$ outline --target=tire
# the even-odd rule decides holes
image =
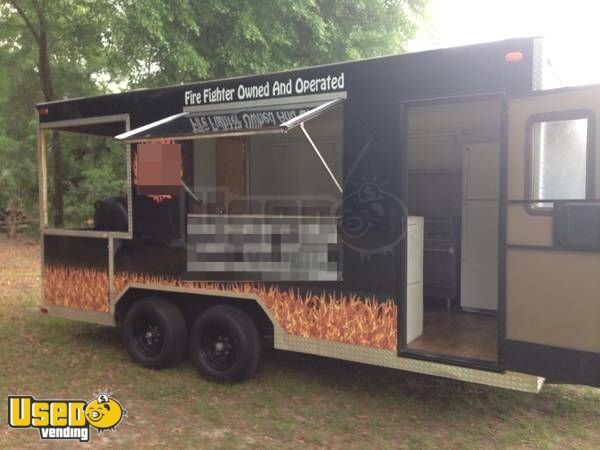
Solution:
[[[187,326],[182,313],[178,307],[163,299],[156,297],[149,297],[139,301],[132,306],[126,316],[124,328],[124,339],[128,352],[133,360],[145,367],[157,369],[171,366],[178,363],[185,357],[187,348]]]
[[[247,314],[237,308],[227,305],[217,305],[211,307],[197,317],[190,331],[189,347],[192,362],[203,377],[211,381],[226,382],[237,382],[245,380],[251,377],[257,369],[261,354],[261,339],[254,323]]]

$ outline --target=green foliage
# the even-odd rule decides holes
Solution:
[[[272,71],[373,56],[402,52],[404,43],[414,34],[416,25],[423,13],[425,0],[40,0],[0,0],[0,208],[16,197],[33,215],[37,196],[35,103],[46,100],[97,94],[120,87],[145,87]],[[71,223],[81,223],[93,215],[93,202],[105,195],[115,195],[122,180],[122,165],[114,163],[111,151],[78,158],[76,152],[65,151],[65,155],[57,158],[61,147],[54,154],[49,153],[49,170],[56,164],[64,174],[62,183],[65,220]],[[65,139],[65,150],[76,144],[70,137]],[[49,178],[49,189],[58,181]]]
[[[94,1],[48,0],[0,1],[0,108],[0,166],[4,175],[0,184],[0,209],[15,201],[27,209],[31,218],[37,218],[37,164],[35,103],[49,99],[49,93],[44,91],[40,67],[41,29],[47,32],[47,46],[50,71],[47,80],[52,90],[50,99],[66,96],[76,96],[100,93],[100,87],[93,82],[92,76],[106,66],[106,57],[99,42],[102,30],[106,27],[107,8]],[[18,6],[23,14],[19,14]]]
[[[68,133],[62,133],[60,142],[65,159],[63,182],[63,187],[65,191],[64,206],[65,226],[74,228],[89,227],[92,223],[95,202],[110,197],[124,195],[126,184],[126,162],[122,144],[108,138]],[[49,186],[52,193],[53,186]]]
[[[189,2],[182,0],[169,2],[168,6],[161,0],[134,1],[117,1],[125,12],[124,21],[119,25],[132,31],[129,35],[115,34],[115,48],[121,49],[115,58],[126,56],[134,76],[130,81],[134,84],[146,86],[195,81],[201,79],[253,74],[402,52],[404,43],[415,34],[417,21],[423,13],[425,0],[211,0]],[[120,43],[118,35],[126,40]],[[152,10],[152,14],[144,14],[148,10]],[[120,61],[122,67],[127,61]]]
[[[35,125],[34,118],[29,113],[29,117],[18,114],[18,105],[13,109],[1,100],[16,98],[16,93],[12,89],[13,82],[21,80],[13,80],[9,75],[8,71],[0,70],[0,209],[4,209],[10,205],[22,207],[30,211],[36,207],[37,191],[37,180],[35,144]],[[0,52],[0,67],[5,67],[8,62]]]
[[[9,137],[5,136],[0,136],[0,157],[2,160],[7,162],[0,167],[0,205],[8,205],[9,201],[17,195],[19,191],[18,181],[19,177],[18,167],[13,163],[18,153],[18,143]]]

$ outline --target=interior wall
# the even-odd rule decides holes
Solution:
[[[317,155],[299,128],[297,128],[286,134],[257,135],[250,138],[250,190],[251,196],[263,197],[292,196],[308,197],[325,195],[337,198],[340,194]],[[342,183],[342,153],[343,149],[342,134],[342,109],[339,108],[306,123],[306,128],[324,158],[335,175],[338,182]]]
[[[450,134],[416,134],[408,138],[409,157],[408,161],[409,175],[409,208],[411,214],[426,217],[456,217],[461,215],[462,165],[461,142],[462,137],[460,133],[451,132]]]
[[[501,115],[501,102],[497,100],[487,100],[483,101],[418,105],[409,107],[408,124],[408,136],[422,135],[463,133],[464,143],[468,144],[493,141],[499,140],[500,134],[499,126]]]
[[[209,189],[214,190],[216,183],[216,139],[197,139],[193,141],[194,160],[193,158],[194,174],[193,178],[194,182],[194,187],[196,191]]]
[[[501,103],[497,100],[413,106],[408,109],[408,180],[409,214],[427,217],[460,217],[462,213],[463,163],[463,147],[470,145],[489,142],[499,142],[500,135]]]
[[[341,200],[341,195],[315,152],[300,129],[296,128],[286,134],[263,134],[248,137],[246,143],[247,155],[249,202],[249,211],[253,213],[269,213],[269,204],[291,202],[297,205],[300,199],[307,212],[313,210],[325,215],[334,209],[323,205],[334,205]],[[338,182],[342,185],[343,125],[343,109],[339,107],[305,123],[306,128],[317,147],[333,172]],[[198,212],[209,211],[217,188],[217,159],[218,143],[218,139],[198,139],[193,142],[193,171],[194,190],[203,200],[205,206],[191,209]],[[277,206],[280,212],[299,212],[295,206],[288,208]]]
[[[433,218],[448,217],[459,217],[461,214],[461,203],[462,181],[461,176],[454,174],[445,174],[409,174],[409,210],[411,215]]]

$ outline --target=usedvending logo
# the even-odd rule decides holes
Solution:
[[[95,428],[99,434],[107,430],[114,432],[117,426],[127,414],[120,402],[111,397],[110,393],[105,391],[95,394],[95,399],[88,402],[81,400],[37,400],[31,396],[8,396],[8,418],[9,426],[16,429],[34,428],[39,430],[41,440],[77,440],[84,442],[90,442],[90,427]]]

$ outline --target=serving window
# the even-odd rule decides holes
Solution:
[[[193,173],[180,185],[190,196],[189,213],[311,215],[334,215],[342,194],[343,102],[342,97],[337,99],[298,104],[293,103],[269,106],[219,110],[184,111],[119,135],[117,139],[136,144],[168,140],[179,142],[192,139]]]
[[[191,152],[191,160],[184,158],[181,187],[186,194],[185,238],[187,253],[186,280],[306,281],[340,281],[342,277],[342,261],[338,231],[338,212],[342,197],[343,99],[326,101],[213,111],[201,110],[180,113],[117,136],[118,139],[138,143],[145,141],[171,139],[182,146],[182,153]]]
[[[201,200],[194,204],[194,212],[213,213],[295,215],[335,215],[337,206],[341,201],[341,193],[336,183],[342,184],[343,122],[343,107],[339,106],[306,123],[305,129],[312,141],[312,145],[307,139],[303,130],[298,127],[285,134],[261,134],[239,137],[195,140],[193,145],[194,191]],[[317,148],[320,156],[315,151],[313,145]]]
[[[40,136],[40,147],[42,214],[42,222],[47,232],[86,235],[103,235],[107,232],[112,232],[118,235],[127,236],[131,229],[130,209],[131,203],[129,176],[130,164],[128,146],[114,139],[114,135],[127,129],[127,116],[110,116],[104,117],[76,120],[41,125]]]

